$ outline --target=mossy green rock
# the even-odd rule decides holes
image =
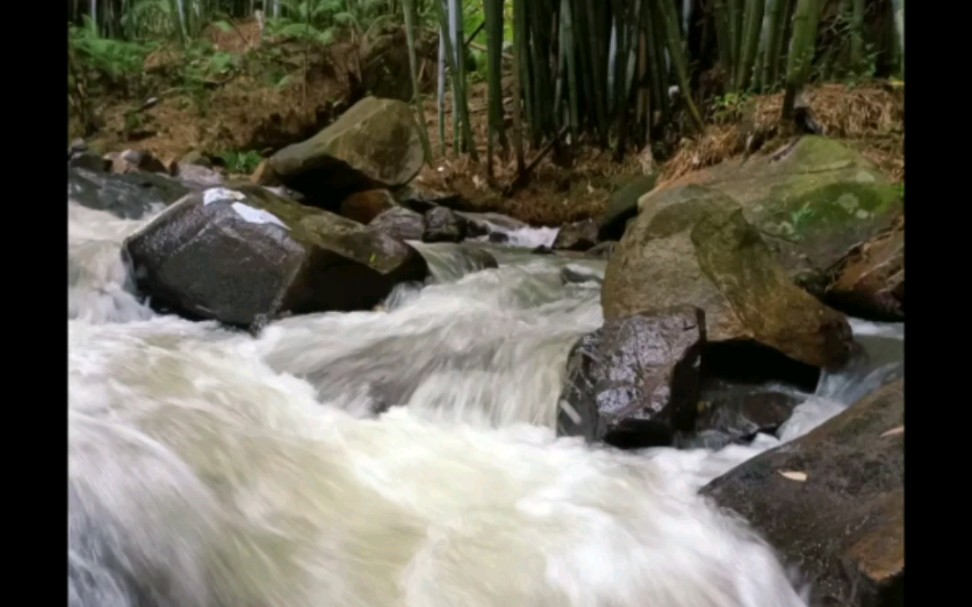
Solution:
[[[728,161],[704,170],[688,174],[645,195],[639,201],[640,213],[650,213],[690,196],[680,191],[691,186],[707,185],[740,203],[747,220],[760,231],[787,272],[801,284],[818,295],[824,285],[826,272],[854,246],[873,237],[886,228],[903,207],[900,191],[867,160],[854,150],[837,141],[818,136],[804,136],[785,152]]]
[[[627,222],[638,214],[638,207],[640,198],[655,187],[657,180],[657,175],[652,173],[626,179],[617,190],[610,195],[604,214],[598,219],[599,240],[619,240],[624,233]]]
[[[795,360],[818,367],[837,367],[846,360],[851,343],[850,327],[843,315],[827,307],[793,283],[755,228],[745,221],[741,207],[728,196],[701,186],[691,186],[671,195],[671,204],[654,208],[638,216],[619,243],[607,266],[602,291],[602,303],[606,320],[678,305],[693,305],[705,311],[707,341],[711,342],[734,341],[751,341],[771,347]]]
[[[427,264],[417,252],[402,241],[326,211],[304,206],[276,195],[259,186],[239,184],[229,188],[213,188],[184,197],[123,243],[138,289],[157,305],[194,318],[215,319],[235,326],[256,327],[282,314],[374,308],[399,282],[422,281],[428,274]]]
[[[310,139],[282,148],[268,160],[269,172],[261,178],[268,182],[277,181],[305,195],[318,206],[330,208],[338,204],[344,196],[354,191],[376,188],[395,188],[407,184],[419,171],[425,159],[418,128],[408,104],[398,100],[367,97],[351,107],[335,122]]]

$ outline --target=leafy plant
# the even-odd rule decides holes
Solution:
[[[254,151],[239,151],[232,150],[226,151],[219,155],[230,172],[238,174],[251,174],[258,166],[263,159],[261,155]]]
[[[749,101],[751,96],[747,93],[735,93],[731,92],[714,98],[711,105],[714,120],[718,122],[724,122],[736,120],[739,116],[744,105]]]
[[[69,28],[69,43],[76,56],[85,66],[114,80],[142,71],[145,58],[152,49],[151,45],[102,37],[98,33],[93,21],[85,16],[85,24],[81,27],[74,26]]]

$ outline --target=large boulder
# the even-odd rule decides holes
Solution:
[[[407,103],[397,100],[368,97],[356,103],[329,126],[310,139],[283,148],[270,157],[254,179],[259,183],[272,186],[280,183],[306,194],[318,206],[332,208],[346,195],[354,191],[373,188],[395,188],[407,184],[419,171],[424,161],[424,154],[417,124]]]
[[[827,289],[825,300],[833,306],[860,317],[883,321],[904,321],[904,215],[902,214],[887,231],[853,249],[841,263],[832,282]]]
[[[88,208],[105,211],[123,219],[140,219],[147,213],[159,207],[169,205],[189,193],[189,188],[175,180],[161,174],[143,173],[114,174],[77,167],[68,168],[68,199]]]
[[[419,213],[403,207],[395,207],[382,213],[368,224],[369,229],[375,230],[384,233],[401,240],[411,240],[416,241],[421,240],[425,227],[424,217]]]
[[[886,385],[801,438],[761,454],[711,482],[701,492],[749,521],[782,555],[785,560],[810,578],[812,593],[811,606],[860,607],[901,605],[904,576],[904,390],[903,379]]]
[[[386,98],[397,99],[408,102],[413,98],[413,86],[411,78],[408,52],[403,52],[407,47],[406,33],[404,27],[390,27],[364,38],[360,53],[361,59],[360,70],[362,85],[369,95]],[[432,64],[436,59],[438,48],[438,37],[424,28],[419,28],[416,33],[416,54],[419,61],[427,60]]]
[[[292,202],[257,186],[242,185],[233,189],[215,188],[188,195],[124,242],[124,250],[139,290],[156,304],[194,318],[205,318],[254,329],[280,315],[335,310],[370,309],[379,303],[397,283],[423,280],[428,274],[427,264],[417,252],[403,242],[339,216]]]
[[[756,229],[747,223],[739,206],[726,196],[702,186],[683,189],[681,202],[639,215],[618,245],[606,268],[602,297],[605,318],[611,320],[640,312],[686,304],[705,310],[707,340],[711,342],[752,342],[773,348],[796,361],[817,367],[832,368],[842,365],[848,359],[852,342],[850,326],[842,314],[827,307],[792,282]]]
[[[553,249],[558,250],[585,251],[595,246],[598,242],[598,226],[592,219],[587,219],[563,225],[560,229],[553,244]]]
[[[813,135],[800,138],[794,145],[778,153],[730,160],[661,185],[639,200],[640,213],[653,214],[670,205],[680,203],[685,197],[681,190],[693,185],[707,185],[732,198],[743,208],[746,219],[756,227],[776,254],[781,264],[797,282],[820,297],[826,285],[827,272],[854,246],[873,237],[886,228],[904,207],[900,189],[894,185],[870,162],[854,150],[835,140]]]
[[[680,306],[650,314],[639,314],[606,322],[603,327],[582,337],[573,347],[569,355],[565,383],[560,399],[557,430],[559,435],[582,436],[589,442],[600,441],[622,448],[636,448],[670,444],[676,432],[689,431],[693,428],[699,389],[699,370],[701,350],[705,340],[703,312],[690,306]]]
[[[340,215],[367,225],[383,212],[398,205],[388,190],[380,189],[375,189],[352,193],[340,203]]]

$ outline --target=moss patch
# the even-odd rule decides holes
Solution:
[[[813,189],[796,196],[788,196],[784,193],[775,194],[774,198],[780,201],[779,210],[768,217],[770,223],[780,226],[781,235],[800,242],[814,233],[831,229],[842,229],[890,215],[902,209],[902,201],[895,187],[887,184],[840,182]],[[774,192],[793,192],[790,187],[779,187]]]

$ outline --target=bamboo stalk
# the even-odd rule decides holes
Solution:
[[[464,82],[455,64],[457,56],[448,33],[450,27],[446,12],[442,4],[436,1],[436,7],[438,11],[442,36],[445,43],[446,57],[453,84],[453,96],[454,116],[462,133],[466,149],[474,160],[478,160],[478,155],[472,140],[471,127],[468,118],[468,107],[465,92]],[[457,153],[461,146],[457,145],[454,149]]]
[[[700,113],[691,96],[688,73],[685,56],[679,34],[677,18],[673,7],[668,0],[656,0],[656,8],[660,11],[666,35],[668,49],[672,64],[675,71],[684,102],[694,126],[700,132],[704,131],[704,123]]]
[[[502,0],[485,0],[484,4],[488,54],[487,59],[488,100],[487,170],[489,178],[493,180],[493,147],[494,135],[499,138],[501,145],[505,150],[508,146],[503,125],[502,86],[501,62],[502,58]]]
[[[791,0],[769,0],[772,4],[770,11],[770,26],[767,47],[767,54],[763,64],[763,86],[768,89],[774,89],[778,83],[784,36],[787,25],[788,10]]]
[[[523,144],[522,121],[522,90],[521,83],[522,73],[521,69],[522,55],[521,49],[523,21],[515,16],[519,14],[518,7],[525,0],[512,0],[514,10],[513,33],[513,134],[513,140],[518,173],[523,171],[525,164]]]
[[[782,112],[782,120],[787,121],[793,117],[794,105],[797,94],[804,85],[808,76],[812,60],[820,11],[819,0],[797,0],[794,18],[794,31],[791,42],[790,52],[788,56],[786,87]]]
[[[729,53],[731,64],[730,75],[730,82],[734,84],[737,80],[740,67],[741,16],[740,3],[743,0],[728,0],[728,15]]]
[[[729,33],[729,15],[725,0],[713,0],[713,19],[715,23],[715,27],[718,51],[721,64],[727,75],[731,77],[732,69],[734,63],[730,53],[731,43],[731,37]]]
[[[432,162],[432,153],[425,119],[425,115],[417,71],[417,62],[414,31],[415,25],[414,0],[403,0],[403,7],[410,72],[413,89],[413,102],[417,111],[421,141],[427,164]]]
[[[765,2],[761,0],[747,0],[745,8],[745,18],[739,66],[737,71],[736,90],[743,91],[747,89],[752,74],[759,42]]]

